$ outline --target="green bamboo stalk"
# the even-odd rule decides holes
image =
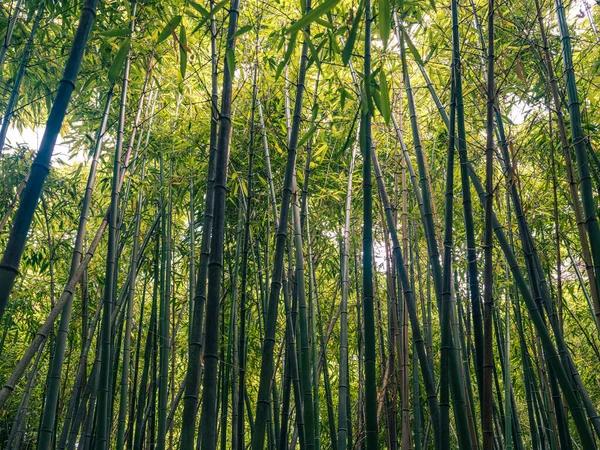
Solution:
[[[75,413],[77,412],[80,401],[80,396],[83,383],[87,368],[88,355],[97,325],[99,323],[101,308],[97,308],[95,314],[94,318],[89,327],[88,333],[80,355],[77,371],[64,423],[61,435],[58,444],[58,449],[62,450],[66,447],[71,428],[75,428],[75,423],[71,427],[71,422]],[[79,424],[77,426],[76,434],[78,432]],[[89,384],[89,380],[86,386],[86,390]]]
[[[314,409],[313,396],[313,387],[311,351],[309,340],[309,322],[306,299],[302,232],[301,228],[296,181],[294,176],[293,180],[292,217],[294,232],[295,266],[295,272],[296,294],[298,299],[300,343],[300,365],[301,387],[303,403],[303,410],[306,441],[306,449],[315,449],[315,441],[317,437],[314,423],[316,416]]]
[[[505,427],[505,435],[506,449],[509,450],[513,449],[512,442],[512,412],[513,408],[511,392],[512,388],[510,353],[511,344],[510,337],[510,295],[505,295],[506,307],[506,336],[505,340],[504,369],[505,401],[505,414],[506,418]]]
[[[417,371],[418,363],[418,358],[415,344],[413,342],[413,359],[412,364],[413,368],[412,372],[413,378],[413,407],[414,417],[413,421],[414,439],[413,437],[414,445],[414,450],[421,450],[421,419],[422,413],[421,409],[420,388],[418,370]]]
[[[83,6],[79,23],[65,67],[46,126],[40,147],[37,153],[26,185],[22,195],[0,265],[0,320],[3,317],[14,282],[17,275],[26,240],[37,204],[50,169],[50,162],[58,134],[62,125],[80,67],[88,37],[92,27],[95,16],[97,0],[86,0]]]
[[[463,97],[459,30],[458,25],[458,1],[452,0],[452,7],[453,62],[456,68],[455,72],[455,82],[457,109],[458,152],[460,159],[460,167],[463,203],[463,213],[466,235],[467,257],[469,280],[469,288],[472,312],[476,363],[476,373],[479,392],[481,392],[481,388],[483,365],[483,335],[480,292],[476,246],[474,230],[471,195],[467,167],[468,161],[466,139],[464,101]],[[428,81],[428,86],[438,104],[439,100],[431,83]],[[428,79],[427,72],[423,66],[419,64],[420,69],[427,81]],[[446,112],[443,108],[437,108],[441,111]]]
[[[450,448],[450,412],[449,389],[449,360],[453,351],[452,346],[450,312],[451,306],[452,263],[453,241],[453,223],[454,157],[456,118],[456,83],[455,76],[457,69],[454,57],[451,69],[451,81],[450,120],[447,157],[445,207],[443,280],[441,300],[441,352],[440,375],[440,424],[442,448]]]
[[[463,366],[463,373],[470,374],[469,364],[470,356],[470,351],[472,347],[470,340],[470,321],[464,317],[465,314],[462,305],[462,300],[458,299],[456,300],[458,317],[459,337],[461,346],[461,351]],[[470,376],[466,376],[464,380],[465,388],[465,394],[468,400],[467,404],[471,437],[471,441],[478,449],[479,443],[478,432],[475,411],[476,411],[471,378]],[[459,291],[459,282],[457,272],[455,268],[454,277],[455,293]],[[467,336],[465,338],[465,328],[467,332]]]
[[[143,190],[139,189],[135,215],[136,219],[131,258],[131,272],[127,302],[126,319],[121,379],[117,436],[117,448],[124,448],[125,431],[127,412],[127,400],[129,396],[129,372],[131,348],[131,335],[133,315],[133,303],[135,292],[136,270],[138,263],[139,256],[138,252],[139,248],[139,240],[141,216],[141,209],[143,202]],[[145,158],[142,162],[140,181],[142,184],[145,174]]]
[[[305,434],[302,395],[300,385],[300,380],[296,355],[295,329],[294,320],[292,316],[292,311],[296,309],[296,305],[290,306],[289,293],[288,278],[283,278],[283,289],[284,305],[286,312],[286,336],[287,352],[289,363],[287,367],[290,373],[290,381],[293,385],[296,413],[296,431],[299,437],[301,450],[305,448]],[[279,450],[288,449],[287,429],[282,420],[280,432],[279,446]],[[294,298],[295,304],[298,298]]]
[[[372,236],[373,228],[372,205],[371,156],[372,139],[371,132],[371,115],[368,104],[372,101],[370,88],[371,80],[371,0],[365,0],[364,81],[362,89],[360,136],[360,145],[363,158],[363,250],[362,267],[363,295],[362,304],[364,324],[364,338],[365,404],[366,450],[376,450],[378,446],[376,371],[375,331],[373,280],[373,263]]]
[[[194,307],[196,272],[196,266],[195,262],[196,254],[196,213],[195,196],[194,171],[190,171],[189,198],[189,218],[188,218],[190,226],[189,233],[189,283],[188,287],[189,293],[188,329],[188,348],[192,338],[192,324],[194,316]],[[190,157],[193,157],[194,152],[194,148],[190,147]]]
[[[170,197],[165,196],[166,185],[164,179],[164,160],[162,152],[159,158],[160,194],[159,205],[161,212],[161,256],[159,289],[160,293],[158,320],[160,352],[159,356],[158,391],[158,425],[157,446],[158,450],[163,450],[166,445],[167,426],[166,425],[168,394],[169,356],[170,349],[169,342],[170,306],[170,261],[171,257],[170,246],[170,214],[171,206]],[[170,191],[170,182],[168,190]]]
[[[247,287],[247,280],[250,239],[250,229],[252,213],[253,187],[254,155],[255,125],[255,115],[257,103],[258,91],[257,82],[258,66],[258,62],[255,62],[253,76],[252,105],[250,121],[248,167],[248,178],[247,185],[246,206],[244,222],[244,230],[242,251],[241,282],[240,289],[241,295],[240,302],[238,358],[239,367],[238,398],[238,403],[232,406],[237,409],[237,423],[232,423],[237,433],[236,447],[232,444],[232,449],[236,450],[236,448],[245,449],[245,436],[244,403],[246,384],[246,332],[247,300],[248,296]],[[256,50],[258,53],[258,45]]]
[[[322,371],[323,375],[328,424],[330,439],[330,445],[332,449],[337,448],[337,435],[335,425],[335,417],[333,407],[333,399],[326,350],[327,343],[325,341],[319,293],[317,288],[318,284],[316,279],[315,260],[309,223],[307,219],[306,224],[306,232],[308,240],[309,278],[310,291],[314,297],[312,322],[313,332],[313,346],[312,350],[313,368],[313,377],[315,380],[313,384],[314,396],[316,400],[314,408],[316,412],[315,422],[316,432],[320,434],[318,430],[320,426],[319,419],[319,399],[318,388],[319,372]],[[317,360],[317,339],[319,344],[318,361]],[[318,325],[318,337],[316,328]],[[320,440],[316,445],[320,446]]]
[[[144,426],[143,426],[146,401],[146,393],[152,355],[152,351],[156,337],[154,331],[156,327],[157,315],[159,272],[158,264],[159,256],[159,241],[157,236],[155,245],[154,258],[154,276],[153,274],[154,281],[152,302],[150,319],[146,339],[144,353],[144,363],[136,405],[137,407],[133,445],[133,450],[141,450],[143,447]],[[137,336],[140,341],[142,336]]]
[[[488,0],[488,40],[487,63],[487,107],[486,130],[486,185],[484,205],[485,215],[484,256],[484,303],[483,326],[484,343],[483,352],[483,365],[481,391],[481,404],[483,443],[483,450],[492,450],[494,438],[492,415],[492,404],[493,400],[492,387],[492,373],[494,366],[492,318],[493,300],[493,266],[492,255],[493,247],[492,211],[493,191],[494,113],[494,106],[496,99],[496,94],[494,78],[494,65],[495,61],[494,48],[494,12],[495,5],[494,0]]]
[[[217,392],[218,335],[219,329],[219,311],[221,291],[221,275],[223,268],[223,255],[225,220],[225,212],[227,173],[227,166],[231,128],[232,81],[234,74],[226,58],[234,58],[237,25],[238,21],[240,0],[232,0],[229,12],[229,23],[227,37],[226,56],[224,60],[223,86],[221,104],[215,173],[213,223],[207,280],[206,319],[212,326],[206,328],[204,358],[205,365],[203,383],[203,400],[201,408],[200,430],[202,437],[201,446],[202,450],[215,450],[217,441],[217,418],[216,414]]]
[[[24,394],[15,413],[15,418],[10,429],[10,433],[6,442],[6,449],[9,450],[20,448],[20,442],[25,432],[23,429],[26,419],[27,411],[34,385],[35,378],[37,377],[39,361],[43,353],[45,341],[39,349],[35,360],[33,366],[28,375],[27,384],[24,391]]]
[[[240,179],[238,178],[240,188],[238,192],[238,216],[235,239],[236,242],[234,258],[229,258],[230,266],[230,284],[231,302],[229,314],[229,320],[227,336],[226,353],[223,382],[223,387],[221,391],[221,403],[223,406],[223,410],[221,414],[220,433],[221,439],[221,449],[225,450],[227,442],[227,426],[228,416],[227,411],[229,402],[230,380],[232,385],[231,390],[234,396],[237,389],[237,373],[235,372],[236,366],[233,361],[234,357],[238,353],[237,344],[238,301],[239,293],[238,288],[240,257],[242,253],[244,225],[244,211],[246,208],[244,204],[244,194]],[[231,439],[232,448],[235,444],[237,434],[232,432],[236,436]],[[233,396],[232,405],[236,405],[237,402]],[[233,366],[234,369],[233,374],[231,369]]]
[[[99,373],[101,358],[101,345],[100,341],[101,335],[99,332],[97,342],[97,346],[100,350],[96,354],[96,356],[90,377],[89,383],[86,387],[86,392],[89,387],[89,397],[87,392],[84,394],[84,400],[80,406],[78,416],[81,417],[85,414],[85,418],[81,437],[79,447],[85,450],[89,449],[91,445],[92,431],[93,425],[95,421],[94,406],[97,397],[99,380]],[[68,450],[73,450],[75,446],[75,441],[78,436],[72,436],[68,444]],[[88,397],[89,408],[87,409],[87,413],[85,412],[86,406],[85,402]]]
[[[598,294],[598,286],[590,252],[589,244],[586,233],[584,220],[577,190],[576,176],[573,169],[570,146],[567,135],[564,116],[561,107],[561,98],[558,84],[549,50],[549,46],[540,6],[539,0],[535,1],[539,29],[543,48],[544,62],[550,84],[551,93],[554,106],[553,110],[556,116],[561,145],[563,152],[567,174],[567,180],[569,184],[569,191],[576,219],[579,239],[581,244],[583,257],[586,267],[586,271],[590,284],[590,291],[594,300],[595,310],[594,312],[596,324],[600,324],[600,302]]]
[[[117,387],[123,339],[123,335],[126,318],[126,308],[119,308],[119,313],[116,322],[112,323],[113,336],[111,342],[111,363],[112,367],[109,385],[109,393],[110,403],[107,421],[111,430],[113,426],[114,409],[117,404],[117,397],[118,387]],[[111,432],[111,438],[113,436]]]
[[[125,120],[128,82],[131,63],[128,57],[125,65],[121,96],[118,126],[113,168],[111,199],[109,214],[109,229],[108,248],[106,262],[106,274],[103,299],[102,339],[102,350],[96,424],[96,439],[95,446],[96,450],[106,450],[110,445],[110,417],[111,405],[109,397],[109,378],[112,347],[111,343],[112,331],[111,318],[113,311],[114,296],[113,285],[116,285],[117,240],[118,226],[119,200],[121,185],[121,161]]]
[[[137,411],[140,409],[137,404],[138,383],[139,371],[139,367],[141,352],[143,329],[148,326],[144,322],[147,286],[150,276],[151,275],[147,274],[144,281],[138,324],[135,358],[133,370],[133,379],[130,394],[130,404],[128,422],[128,429],[126,446],[127,450],[133,450],[133,445],[135,424]]]
[[[69,327],[73,300],[71,296],[63,309],[55,345],[54,356],[51,369],[48,376],[48,392],[45,400],[41,430],[38,440],[38,448],[42,449],[47,448],[51,445],[60,385],[60,381],[65,352],[67,336]],[[114,85],[111,85],[108,92],[102,119],[96,138],[93,155],[80,214],[78,228],[71,261],[70,276],[73,275],[83,256],[83,247],[92,194],[94,187],[97,168],[111,103]]]
[[[401,444],[403,450],[410,450],[411,446],[410,421],[409,376],[409,350],[408,327],[408,315],[405,298],[401,296],[401,287],[397,278],[393,259],[392,261],[392,287],[398,304],[397,313],[398,320],[401,320],[399,342],[399,358],[401,361],[400,373],[401,407],[402,439]],[[401,219],[402,223],[403,253],[406,262],[410,261],[408,210],[408,198],[406,161],[402,165],[401,185],[402,189],[402,214]],[[410,264],[409,269],[411,276],[411,284],[414,280],[414,264]],[[396,179],[394,188],[396,200],[398,198],[397,185]],[[421,443],[415,442],[415,447]],[[413,382],[413,390],[416,389]]]
[[[217,159],[218,91],[218,71],[216,19],[213,13],[211,21],[211,117],[209,139],[209,157],[207,173],[206,193],[204,209],[200,253],[193,304],[193,315],[190,319],[190,336],[188,354],[188,365],[186,373],[186,388],[184,396],[184,405],[182,420],[180,450],[192,450],[194,446],[194,438],[196,427],[197,406],[201,375],[201,361],[203,340],[204,312],[206,300],[206,284],[214,205],[215,164]],[[213,9],[215,2],[211,0],[211,9]]]
[[[533,375],[530,363],[529,355],[527,350],[527,346],[524,334],[517,292],[515,291],[515,300],[514,305],[517,330],[519,337],[519,344],[521,356],[523,363],[523,376],[525,391],[531,439],[531,445],[533,449],[541,448],[538,439],[539,439],[538,426],[533,409],[533,402],[532,385],[536,382],[530,378]]]
[[[438,303],[438,310],[441,311],[442,277],[440,259],[435,233],[432,204],[430,199],[426,164],[422,149],[418,126],[414,99],[408,71],[403,39],[398,26],[397,31],[399,35],[401,55],[405,87],[408,102],[414,146],[420,175],[421,193],[423,201],[423,219],[434,283],[434,289]],[[471,448],[469,432],[469,427],[464,396],[464,389],[462,383],[462,371],[458,349],[451,343],[452,352],[449,362],[451,366],[450,371],[450,386],[454,407],[454,413],[456,424],[460,431],[457,435],[464,440],[458,443],[465,448]],[[451,321],[455,320],[453,310],[450,316]],[[451,332],[452,343],[455,338]]]
[[[426,232],[426,238],[429,251],[430,263],[432,267],[434,285],[436,296],[439,306],[442,289],[442,272],[438,247],[435,235],[435,229],[433,221],[433,213],[424,158],[417,120],[415,104],[407,64],[402,34],[398,33],[398,38],[401,43],[400,47],[403,72],[404,76],[403,78],[408,104],[413,141],[420,178],[420,192],[422,197],[423,209],[423,221]]]

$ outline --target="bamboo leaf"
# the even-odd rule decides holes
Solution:
[[[283,69],[290,59],[296,44],[297,36],[297,32],[291,35],[289,44],[283,59],[278,66],[275,76],[275,80],[277,80],[281,74]]]
[[[185,28],[183,24],[181,24],[180,29],[180,33],[179,37],[180,41],[180,73],[183,81],[185,77],[187,66],[187,39],[186,32]]]
[[[301,18],[287,29],[287,34],[295,33],[309,25],[318,18],[329,11],[338,4],[340,0],[324,0],[321,4],[301,17]]]
[[[348,65],[356,40],[357,35],[358,27],[359,26],[364,8],[364,0],[361,0],[355,17],[352,24],[348,38],[343,50],[342,55],[343,64]]]
[[[253,25],[247,25],[245,26],[240,28],[233,34],[232,39],[235,39],[253,29],[254,28]]]
[[[390,7],[389,0],[379,0],[379,22],[380,34],[383,44],[384,50],[386,49],[389,38],[391,26],[390,11]]]
[[[388,126],[389,124],[391,113],[389,90],[388,85],[383,68],[382,67],[379,73],[380,92],[381,96],[380,105],[380,110],[385,121]]]
[[[165,40],[173,33],[175,29],[180,23],[182,19],[182,15],[178,15],[174,17],[173,17],[158,36],[157,41],[157,45],[161,43]]]
[[[235,57],[232,49],[231,48],[227,50],[226,55],[226,61],[228,69],[232,78],[233,78],[235,71]]]
[[[204,19],[206,19],[210,17],[210,13],[204,7],[197,3],[191,0],[189,0],[189,4],[197,11],[201,14]]]
[[[208,11],[200,6],[201,10],[195,6],[199,6],[200,5],[195,5],[191,3],[193,7],[199,11],[203,16],[203,18],[196,26],[192,31],[191,35],[195,33],[200,29],[201,29],[208,20],[227,5],[230,0],[223,0],[215,5],[211,11]]]
[[[313,124],[300,140],[297,145],[298,148],[302,147],[314,134],[316,132],[317,128],[316,124]]]
[[[131,42],[130,38],[125,38],[119,49],[111,66],[109,70],[108,76],[110,83],[115,83],[123,66],[125,60],[130,48]]]
[[[311,120],[313,123],[316,119],[318,114],[319,108],[319,104],[317,103],[315,103],[312,109]]]
[[[312,57],[315,62],[319,68],[321,67],[320,63],[319,54],[317,50],[314,46],[310,38],[310,35],[305,31],[303,31],[305,41],[307,44],[309,48]]]
[[[419,53],[406,30],[402,27],[402,33],[405,41],[408,47],[408,48],[416,62],[423,66],[425,65]]]
[[[129,28],[117,28],[110,30],[104,31],[100,33],[101,36],[110,37],[116,37],[129,36],[130,32]]]
[[[316,18],[318,19],[315,19],[315,22],[324,27],[327,28],[333,29],[334,28],[332,24],[329,22],[320,18]]]

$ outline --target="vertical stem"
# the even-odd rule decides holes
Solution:
[[[493,134],[495,93],[494,78],[494,12],[495,4],[494,0],[488,0],[488,43],[487,66],[487,97],[486,142],[486,186],[484,207],[485,211],[484,258],[484,333],[483,369],[481,405],[483,440],[483,450],[492,450],[494,436],[492,418],[492,377],[494,364],[493,347],[492,315],[493,301],[492,291],[493,277],[492,247],[493,243],[492,217],[493,185],[493,168],[494,138]]]
[[[235,33],[237,29],[240,0],[232,0],[229,12],[229,23],[226,50],[224,61],[223,84],[217,146],[217,154],[214,191],[214,215],[212,231],[211,248],[208,266],[208,281],[206,307],[206,321],[212,325],[206,328],[204,357],[205,365],[205,372],[203,382],[203,400],[201,408],[201,418],[200,431],[202,435],[201,450],[215,450],[217,441],[217,413],[216,409],[217,397],[217,378],[219,317],[223,260],[227,171],[230,142],[232,105],[232,82],[234,74],[228,60],[234,59],[235,51]]]
[[[110,447],[110,425],[109,421],[111,409],[109,395],[109,383],[110,376],[112,324],[111,319],[113,313],[114,295],[113,285],[116,279],[117,242],[119,205],[121,182],[121,161],[125,120],[127,94],[130,66],[130,59],[128,58],[125,67],[122,86],[118,128],[114,159],[111,198],[109,214],[109,230],[108,249],[106,261],[106,278],[104,287],[102,329],[102,354],[101,358],[98,400],[96,418],[96,450],[104,450]]]

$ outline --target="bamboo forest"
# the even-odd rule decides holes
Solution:
[[[0,13],[0,449],[78,450],[265,450],[448,450],[593,450],[600,445],[600,0],[1,0]]]

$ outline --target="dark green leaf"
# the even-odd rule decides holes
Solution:
[[[307,44],[309,48],[312,57],[315,62],[320,69],[320,63],[319,54],[317,50],[314,46],[310,38],[310,35],[304,31],[303,32],[305,41]]]
[[[389,94],[389,90],[387,82],[383,68],[382,68],[379,73],[380,92],[381,96],[380,105],[380,109],[381,113],[384,118],[385,122],[389,125],[391,114],[390,99]]]
[[[205,14],[201,12],[202,16],[203,14],[203,19],[199,22],[193,30],[191,34],[193,34],[203,27],[207,20],[209,20],[211,16],[214,16],[215,14],[226,6],[230,0],[222,0],[222,1],[215,5],[215,7],[209,12],[207,11],[205,16]]]
[[[329,11],[338,4],[340,0],[324,0],[321,4],[314,9],[303,15],[300,19],[287,29],[286,33],[291,34],[297,32],[302,29],[309,25],[318,18],[324,14]]]
[[[247,25],[245,26],[240,28],[233,34],[232,38],[235,39],[237,38],[243,34],[253,29],[254,27],[251,25]]]
[[[314,134],[316,132],[317,128],[316,124],[315,124],[310,127],[310,128],[304,135],[300,140],[297,145],[297,149],[303,146]]]
[[[364,8],[364,0],[361,0],[356,14],[349,34],[348,39],[344,47],[342,54],[342,59],[345,65],[348,64],[353,51],[356,40],[358,29],[361,19]]]
[[[180,29],[180,73],[183,81],[185,77],[187,66],[187,41],[186,32],[185,28],[183,24],[181,24]]]
[[[188,0],[190,5],[191,6],[197,11],[201,14],[204,19],[210,17],[210,13],[204,7],[197,3],[191,0]]]
[[[175,29],[180,23],[182,19],[182,15],[179,15],[172,18],[163,30],[159,35],[157,39],[157,44],[161,43],[165,40],[173,33]]]
[[[297,33],[295,33],[290,36],[290,40],[283,60],[279,63],[275,76],[276,81],[281,74],[283,69],[289,61],[295,47],[297,38]]]
[[[391,15],[389,0],[379,0],[379,13],[378,17],[379,21],[380,36],[383,42],[384,51],[386,49],[389,38],[391,26],[390,13]]]
[[[423,61],[418,51],[414,45],[408,34],[404,28],[402,28],[402,33],[409,50],[416,62],[420,64],[420,65],[424,65]]]
[[[228,69],[232,78],[233,78],[235,71],[235,57],[233,52],[232,49],[228,49],[226,53],[226,61]]]
[[[127,36],[131,33],[129,28],[115,28],[117,29],[108,30],[100,33],[100,35],[107,37],[116,37]]]
[[[131,42],[130,38],[125,38],[119,49],[111,66],[109,70],[108,77],[110,82],[115,83],[123,66],[125,60],[130,48]]]

